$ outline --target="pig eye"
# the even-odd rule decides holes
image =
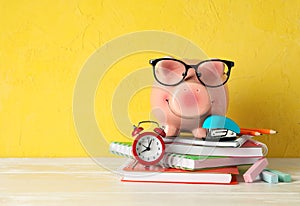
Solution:
[[[200,78],[202,74],[200,72],[196,72],[198,78]]]

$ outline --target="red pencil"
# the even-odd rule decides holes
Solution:
[[[276,134],[277,132],[277,131],[270,129],[265,129],[251,128],[241,128],[241,130],[246,131],[253,131],[258,132],[262,134]]]

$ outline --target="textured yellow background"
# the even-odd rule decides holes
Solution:
[[[86,156],[75,131],[72,114],[72,99],[74,87],[81,68],[92,53],[108,41],[130,32],[146,30],[157,30],[175,33],[191,40],[205,51],[208,56],[234,60],[236,64],[229,82],[230,94],[230,105],[228,115],[243,127],[259,127],[274,128],[280,132],[276,135],[256,138],[269,146],[269,157],[300,157],[300,80],[299,58],[300,52],[300,1],[228,1],[224,0],[216,1],[169,1],[165,0],[139,1],[94,1],[90,0],[74,1],[67,0],[55,1],[34,0],[22,1],[13,0],[8,1],[0,0],[0,7],[0,119],[0,157],[63,156]],[[123,137],[118,132],[109,113],[105,108],[111,100],[111,94],[122,77],[128,72],[148,65],[144,60],[149,54],[139,54],[128,57],[114,66],[123,72],[114,72],[107,74],[107,79],[101,83],[95,99],[97,118],[107,118],[106,124],[101,127],[107,139]],[[149,88],[137,93],[129,104],[129,115],[133,122],[149,118]]]

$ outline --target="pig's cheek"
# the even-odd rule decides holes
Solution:
[[[176,97],[172,98],[171,105],[170,105],[174,110],[177,113],[183,115],[188,115],[188,116],[196,114],[200,114],[199,106],[198,108],[199,103],[196,98],[192,93],[185,93],[180,95],[179,95]]]
[[[188,116],[202,115],[203,114],[210,110],[210,105],[211,107],[209,95],[205,89],[202,89],[198,88],[200,89],[188,90],[180,90],[176,92],[176,95],[174,95],[171,102],[170,103],[170,107],[178,114]]]

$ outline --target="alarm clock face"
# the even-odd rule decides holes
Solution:
[[[164,156],[165,148],[164,142],[160,136],[154,133],[150,132],[146,132],[141,134],[135,139],[135,140],[133,144],[133,153],[135,157],[141,164],[148,165],[153,165],[158,163],[162,158]]]

